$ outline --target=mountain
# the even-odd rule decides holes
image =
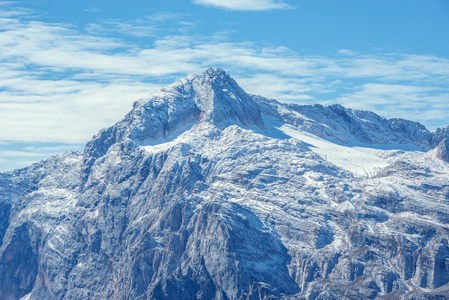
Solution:
[[[232,78],[221,69],[211,68],[200,74],[194,74],[134,103],[132,110],[117,124],[102,130],[87,143],[84,151],[59,154],[26,168],[0,174],[0,299],[443,299],[449,296],[449,156],[448,151],[449,127],[431,132],[418,123],[400,119],[385,119],[371,112],[348,109],[338,105],[331,106],[286,104],[245,93]]]

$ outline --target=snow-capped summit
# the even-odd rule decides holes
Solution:
[[[199,106],[202,112],[201,120],[213,122],[217,124],[224,122],[238,122],[247,126],[255,125],[264,129],[264,124],[260,112],[259,106],[253,100],[224,70],[217,68],[211,68],[199,75],[193,77],[192,86],[195,93],[195,97],[199,100]]]
[[[199,74],[193,74],[166,87],[157,92],[135,102],[132,111],[122,120],[113,126],[102,131],[87,145],[89,149],[98,139],[103,141],[99,147],[103,149],[104,147],[128,138],[139,144],[155,139],[166,138],[173,134],[178,134],[193,125],[200,122],[209,122],[217,125],[223,123],[234,123],[246,126],[257,126],[264,129],[264,124],[261,116],[259,107],[251,97],[223,70],[219,68],[210,68]]]
[[[264,125],[260,115],[260,110],[258,106],[248,94],[242,90],[236,82],[223,70],[219,68],[209,68],[203,73],[191,75],[163,89],[158,93],[154,94],[147,98],[141,99],[138,106],[141,117],[144,111],[148,111],[154,109],[159,109],[161,105],[168,104],[168,118],[167,120],[168,132],[171,128],[170,123],[178,124],[177,114],[182,115],[183,118],[193,117],[200,122],[210,122],[216,124],[234,122],[247,126],[255,125],[263,128]]]
[[[211,68],[200,74],[193,74],[149,96],[136,101],[131,111],[118,123],[99,132],[86,146],[84,151],[59,154],[26,168],[0,175],[0,299],[347,299],[441,299],[449,296],[449,200],[448,127],[431,132],[419,123],[398,119],[386,119],[371,112],[352,110],[339,105],[330,106],[285,104],[244,92],[226,72],[218,68]]]
[[[136,102],[133,110],[128,118],[132,117],[130,138],[143,140],[147,139],[166,137],[173,132],[189,123],[208,122],[216,124],[225,123],[236,123],[247,126],[255,125],[263,128],[264,126],[259,107],[247,93],[243,91],[235,81],[223,70],[219,68],[209,68],[203,73],[191,75],[167,87],[162,88],[160,92],[151,95]]]
[[[149,143],[155,140],[172,138],[201,122],[206,122],[216,125],[233,123],[248,126],[257,126],[262,129],[264,126],[259,107],[251,97],[223,70],[219,68],[210,68],[199,74],[193,74],[166,87],[157,92],[135,102],[132,111],[116,124],[99,132],[85,147],[85,158],[84,169],[88,171],[95,159],[104,155],[112,144],[123,143],[127,146],[135,144],[142,145]]]

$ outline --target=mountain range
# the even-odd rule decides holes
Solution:
[[[349,109],[339,105],[328,106],[288,104],[246,93],[223,69],[211,68],[202,73],[191,75],[135,102],[131,111],[118,123],[101,131],[86,144],[84,151],[59,154],[25,168],[0,174],[0,299],[447,299],[449,295],[449,126],[431,132],[419,123],[401,119],[386,119],[372,112]]]

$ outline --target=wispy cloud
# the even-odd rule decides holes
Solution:
[[[10,170],[16,169],[28,166],[33,163],[49,157],[50,156],[55,153],[59,153],[68,151],[81,150],[83,146],[82,144],[58,144],[58,145],[43,143],[34,143],[32,144],[26,143],[2,142],[0,150],[0,172]]]
[[[339,97],[333,101],[352,108],[380,112],[382,115],[392,117],[399,117],[411,120],[417,121],[417,119],[431,128],[435,127],[443,122],[446,122],[449,111],[449,89],[435,86],[425,86],[381,83],[368,83],[355,87],[353,92]]]
[[[95,13],[100,12],[100,9],[97,7],[94,6],[84,9],[85,12],[90,12]]]
[[[101,128],[111,125],[122,117],[131,107],[133,101],[149,93],[157,90],[161,86],[140,82],[118,81],[106,83],[96,83],[69,81],[44,80],[32,78],[23,78],[10,83],[15,85],[14,89],[9,91],[0,91],[0,129],[1,127],[0,140],[19,141],[78,143],[86,141]]]
[[[192,2],[195,4],[215,7],[229,10],[244,11],[263,11],[279,9],[290,9],[294,7],[282,1],[276,0],[193,0]]]
[[[234,77],[238,82],[247,92],[264,96],[265,97],[273,99],[281,99],[288,102],[299,102],[297,101],[305,102],[312,101],[315,99],[309,94],[312,92],[318,93],[318,94],[329,91],[336,82],[321,82],[307,78],[301,78],[283,77],[278,74],[265,73],[263,74],[256,74],[246,77]]]
[[[16,7],[17,2],[15,1],[0,1],[0,18],[8,18],[26,15],[30,13],[32,11],[28,9],[21,7]],[[0,19],[0,22],[4,22],[6,20]]]
[[[127,21],[114,19],[112,20],[107,20],[100,24],[96,23],[89,24],[87,28],[87,33],[97,36],[104,36],[110,34],[116,36],[119,34],[126,36],[132,36],[141,38],[144,37],[153,37],[168,34],[176,34],[197,26],[192,22],[187,22],[182,19],[186,16],[180,13],[162,12],[157,12],[142,18]]]

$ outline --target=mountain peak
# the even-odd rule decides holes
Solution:
[[[203,74],[212,78],[218,77],[225,78],[230,78],[229,74],[223,69],[218,67],[211,67],[207,69],[201,74]]]
[[[261,116],[259,106],[237,83],[233,78],[226,73],[222,68],[208,68],[205,72],[193,76],[190,83],[194,92],[196,104],[202,112],[201,117],[201,121],[211,122],[216,124],[226,122],[236,122],[248,126],[255,125],[261,128],[265,128]]]
[[[399,119],[385,119],[373,113],[348,109],[338,105],[288,105],[261,97],[246,94],[223,69],[211,68],[200,74],[193,74],[136,103],[124,119],[100,133],[86,145],[84,153],[67,153],[55,156],[30,167],[0,175],[0,299],[77,299],[89,297],[95,299],[268,299],[392,298],[411,299],[447,298],[449,290],[448,237],[449,208],[447,179],[449,172],[449,158],[449,127],[436,131],[435,135],[416,123]],[[424,155],[411,145],[435,148]],[[265,130],[255,130],[263,124],[262,117],[266,125]]]
[[[212,67],[201,73],[190,75],[162,89],[158,92],[137,102],[132,112],[138,118],[133,118],[135,125],[133,130],[136,134],[130,136],[147,139],[164,137],[174,131],[175,127],[183,126],[187,123],[209,122],[214,124],[229,123],[235,123],[247,126],[255,125],[261,128],[265,128],[258,104],[238,85],[234,79],[221,68]],[[163,128],[164,132],[159,131],[151,133],[146,129]],[[155,116],[153,111],[160,111],[161,115]],[[157,127],[154,123],[161,123]]]
[[[178,134],[187,130],[195,124],[205,122],[216,124],[239,124],[245,126],[257,126],[261,128],[265,128],[259,105],[237,84],[235,80],[222,69],[213,67],[199,74],[193,74],[170,85],[151,95],[135,102],[132,111],[116,124],[109,128],[103,130],[87,144],[85,150],[93,157],[103,156],[111,145],[129,138],[138,144],[144,144],[150,140],[167,138],[172,135]]]
[[[162,88],[160,92],[173,92],[182,93],[190,90],[192,86],[199,85],[209,85],[209,87],[214,89],[221,88],[229,84],[233,85],[238,86],[234,79],[224,70],[220,68],[215,67],[211,67],[200,73],[194,73],[167,86]],[[152,98],[154,94],[142,99],[146,102]]]

